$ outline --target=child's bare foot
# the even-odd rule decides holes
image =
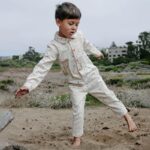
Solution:
[[[73,143],[72,144],[74,148],[78,148],[80,146],[81,142],[81,141],[80,137],[74,137],[73,139]]]
[[[137,130],[137,127],[130,115],[128,113],[124,115],[124,117],[128,125],[129,132],[133,132]]]

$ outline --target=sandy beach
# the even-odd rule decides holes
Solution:
[[[72,149],[70,138],[71,138],[72,122],[72,109],[66,109],[54,110],[47,108],[14,108],[9,110],[14,114],[14,119],[5,129],[1,131],[0,136],[0,145],[19,145],[24,147],[30,150],[68,150]],[[132,108],[130,112],[138,126],[138,131],[132,133],[127,131],[127,126],[124,120],[117,117],[109,108],[105,107],[87,107],[85,110],[85,133],[82,139],[82,143],[79,149],[86,150],[146,150],[150,150],[150,115],[149,117],[150,109],[142,109]],[[1,108],[2,111],[6,109]]]

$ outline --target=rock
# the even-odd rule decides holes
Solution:
[[[108,128],[110,127],[104,127],[101,129],[106,130],[110,129]]]
[[[9,111],[0,111],[0,131],[4,129],[13,119],[14,118],[11,112]]]

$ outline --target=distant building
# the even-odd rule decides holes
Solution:
[[[123,57],[127,55],[127,47],[117,47],[115,43],[113,41],[110,47],[110,48],[107,49],[108,58],[112,63],[113,61],[114,58]]]
[[[12,56],[0,56],[0,61],[12,59]]]

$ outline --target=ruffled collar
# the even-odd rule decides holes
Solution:
[[[77,31],[71,38],[66,38],[59,36],[59,33],[57,31],[55,34],[54,40],[55,40],[63,44],[65,44],[74,39],[77,38],[77,33],[78,35]]]

